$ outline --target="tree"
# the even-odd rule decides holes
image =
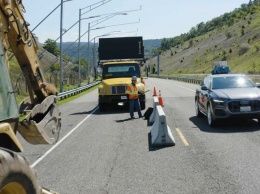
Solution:
[[[56,41],[55,41],[51,39],[47,39],[44,43],[44,44],[43,48],[47,50],[49,52],[56,56],[58,56],[60,52],[57,46],[57,45]]]
[[[225,34],[227,38],[228,39],[232,37],[232,33],[227,31],[226,33],[225,31]]]
[[[253,3],[255,5],[259,5],[260,3],[260,1],[258,0],[254,0]]]
[[[85,78],[87,76],[88,70],[88,63],[85,58],[80,58],[81,72],[81,73]],[[74,67],[74,71],[75,69],[78,73],[78,65],[75,66],[77,67]],[[78,64],[78,60],[75,60],[74,63],[75,64]]]
[[[189,36],[188,34],[189,39],[195,38],[198,34],[198,32],[196,28],[197,27],[192,27],[189,32]]]
[[[53,64],[50,68],[51,74],[50,79],[50,83],[51,81],[52,74],[54,76],[55,80],[55,86],[57,86],[57,72],[59,71],[60,67],[61,66],[57,63]]]
[[[244,36],[245,34],[244,28],[242,28],[241,31],[241,36]]]
[[[192,47],[194,45],[193,40],[194,39],[190,39],[189,42],[189,47]]]
[[[168,50],[170,47],[170,43],[168,39],[164,38],[163,37],[161,44],[161,48],[164,52],[164,50]]]

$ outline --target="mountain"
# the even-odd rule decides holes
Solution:
[[[78,59],[78,43],[76,42],[64,42],[63,45],[62,44],[64,54],[65,54],[70,57],[73,61]],[[149,53],[151,53],[153,49],[158,48],[161,44],[162,39],[151,39],[147,40],[143,40],[145,55],[149,55]],[[81,57],[87,59],[88,57],[88,43],[86,42],[81,42],[80,45],[80,53]],[[89,45],[90,51],[90,56],[89,56],[91,63],[93,60],[93,53],[95,50],[95,55],[97,58],[98,54],[98,43],[95,44],[91,42]],[[58,48],[59,47],[59,43],[57,43]]]
[[[230,13],[226,13],[205,23],[201,23],[194,27],[187,33],[171,39],[163,39],[160,47],[158,51],[160,58],[160,75],[193,74],[210,73],[214,62],[217,61],[227,61],[232,73],[260,74],[260,70],[260,24],[260,0],[255,0],[241,6]],[[154,57],[147,61],[150,66],[157,65],[158,57]]]
[[[147,54],[151,53],[153,49],[160,47],[162,40],[163,39],[149,39],[147,40],[143,40],[144,47],[144,51],[146,55]]]

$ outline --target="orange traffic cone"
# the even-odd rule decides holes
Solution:
[[[159,99],[158,97],[159,105],[162,105],[160,106],[164,107],[163,100],[161,96],[161,91],[159,89]]]
[[[157,96],[157,95],[155,87],[154,88],[153,96]]]

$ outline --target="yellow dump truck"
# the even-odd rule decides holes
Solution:
[[[98,91],[99,99],[99,107],[100,111],[104,111],[108,104],[117,106],[121,101],[126,106],[128,106],[128,97],[126,93],[126,88],[131,82],[131,77],[136,75],[137,79],[137,84],[138,90],[140,94],[139,97],[141,108],[142,110],[145,109],[145,105],[146,97],[145,95],[146,87],[141,77],[141,67],[144,62],[144,52],[143,41],[142,37],[139,36],[135,37],[127,37],[105,38],[99,38],[99,65],[102,69],[102,82],[99,87]]]

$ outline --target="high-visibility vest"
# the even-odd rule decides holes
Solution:
[[[137,87],[132,84],[131,84],[129,85],[128,85],[126,89],[126,93],[129,94],[129,98],[130,100],[133,99],[137,99],[138,97],[138,91]]]

